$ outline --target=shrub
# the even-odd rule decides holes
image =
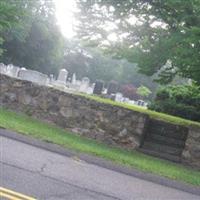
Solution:
[[[177,116],[196,121],[200,121],[200,87],[196,85],[180,85],[176,86],[168,86],[159,90],[157,93],[155,100],[149,105],[149,109]]]
[[[133,100],[137,100],[141,97],[137,94],[137,88],[135,87],[131,84],[125,84],[127,85],[123,85],[120,90],[120,91],[123,95],[123,96]]]

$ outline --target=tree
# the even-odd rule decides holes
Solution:
[[[86,1],[77,0],[80,11],[79,15],[77,15],[80,22],[78,27],[79,35],[84,40],[90,41],[90,44],[102,47],[108,52],[114,54],[112,55],[118,58],[125,58],[131,62],[138,63],[139,70],[140,72],[150,76],[159,72],[159,81],[163,83],[169,82],[177,75],[195,80],[200,85],[200,0],[167,0],[163,1],[155,0],[101,0],[97,1],[85,0]],[[113,33],[117,38],[117,42],[108,39]],[[171,61],[171,65],[167,68],[163,68],[167,61]]]
[[[21,27],[22,23],[21,19],[20,21],[19,19],[25,16],[25,9],[21,7],[18,6],[14,1],[10,0],[1,0],[0,3],[0,45],[2,46],[4,42],[6,39],[6,35],[12,27]],[[0,57],[2,54],[4,49],[1,46],[0,49]],[[25,3],[25,0],[22,0],[23,3]]]
[[[149,88],[146,87],[142,85],[142,87],[141,85],[138,89],[137,87],[137,94],[144,98],[146,98],[152,93]]]
[[[70,40],[66,42],[65,49],[65,57],[63,67],[67,69],[70,74],[75,73],[79,79],[85,76],[89,77],[92,82],[94,82],[97,80],[103,80],[107,84],[111,80],[115,80],[121,85],[131,84],[138,88],[141,84],[148,85],[151,90],[154,91],[158,85],[152,81],[151,77],[146,76],[138,73],[137,70],[137,65],[133,63],[130,63],[124,59],[122,60],[115,59],[108,55],[103,54],[99,49],[95,48],[87,47],[83,47],[75,41]]]
[[[64,40],[57,25],[55,15],[55,9],[54,2],[51,0],[46,1],[36,0],[35,1],[23,0],[17,1],[13,0],[9,0],[10,6],[15,6],[24,12],[24,15],[18,16],[18,21],[20,21],[20,26],[16,26],[14,25],[10,27],[2,33],[4,40],[3,47],[5,50],[1,57],[1,61],[7,64],[12,63],[16,65],[21,66],[40,71],[46,73],[57,73],[58,69],[61,68],[64,54]],[[7,19],[7,20],[9,24],[9,19]]]

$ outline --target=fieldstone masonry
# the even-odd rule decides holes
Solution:
[[[144,136],[148,130],[147,126],[151,126],[148,115],[124,108],[101,103],[74,94],[61,91],[51,87],[39,85],[35,83],[23,80],[12,78],[4,74],[0,74],[0,106],[19,112],[25,113],[33,117],[47,122],[52,123],[71,131],[77,134],[97,140],[107,144],[120,147],[126,149],[137,149],[143,144]],[[200,128],[189,128],[189,132],[184,151],[183,150],[182,157],[185,163],[195,166],[200,167]]]
[[[54,89],[54,88],[39,85],[32,82],[12,78],[1,74],[1,88],[0,105],[18,112],[23,112],[38,119],[52,123],[64,128],[71,130],[76,133],[108,144],[121,147],[127,149],[134,149],[139,147],[142,139],[143,138],[145,122],[148,118],[147,115],[122,108],[97,102],[93,100],[89,100],[84,97]]]
[[[194,166],[200,169],[200,128],[198,127],[190,127],[189,130],[185,145],[185,147],[182,153],[182,162],[186,163],[186,164]]]

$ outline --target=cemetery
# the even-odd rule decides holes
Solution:
[[[68,72],[62,68],[56,81],[52,74],[50,77],[38,72],[24,69],[20,69],[10,65],[8,69],[1,63],[1,90],[0,105],[6,108],[29,115],[40,120],[57,125],[76,134],[99,141],[108,145],[114,146],[129,150],[137,150],[147,154],[160,157],[169,160],[200,168],[199,149],[199,133],[200,129],[198,125],[182,125],[153,118],[148,114],[122,107],[96,101],[78,93],[92,94],[95,93],[101,94],[105,93],[103,86],[103,82],[97,80],[96,84],[91,84],[88,78],[84,77],[82,81],[76,80],[76,75],[74,74],[70,83],[67,78]],[[112,95],[116,92],[116,86],[112,82],[105,95],[105,96]],[[116,94],[115,100],[119,101],[123,98],[120,94]],[[138,104],[142,106],[142,101]]]
[[[108,88],[104,88],[104,82],[99,80],[98,80],[94,83],[90,83],[90,81],[88,77],[83,77],[81,81],[76,79],[76,75],[75,73],[71,76],[73,77],[68,77],[68,73],[66,69],[61,69],[57,78],[57,80],[53,74],[49,76],[40,72],[24,68],[24,67],[20,68],[11,64],[7,65],[0,63],[0,72],[9,76],[23,80],[26,80],[31,81],[40,85],[43,85],[56,88],[66,92],[91,94],[98,95],[99,95],[106,98],[111,99],[117,102],[126,103],[134,105],[137,105],[142,107],[145,108],[147,107],[147,103],[142,100],[133,101],[128,98],[124,97],[123,96],[122,94],[118,92],[117,84],[113,81],[109,82]]]
[[[0,0],[0,156],[0,199],[28,199],[93,200],[174,199],[197,200],[200,196],[200,58],[200,0],[189,0],[185,1],[175,0],[158,1],[130,0],[116,1],[110,0]]]

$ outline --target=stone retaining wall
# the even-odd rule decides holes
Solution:
[[[1,74],[0,75],[0,106],[11,109],[11,110],[25,113],[35,118],[52,123],[69,130],[77,134],[85,136],[102,142],[108,144],[124,148],[125,149],[136,149],[140,147],[143,142],[145,134],[148,130],[148,126],[151,126],[148,115],[131,110],[94,101],[81,96],[65,92],[46,86],[40,86],[31,82],[17,79]],[[185,163],[200,168],[200,127],[189,127],[188,135],[181,159]]]
[[[187,139],[185,145],[185,147],[182,153],[182,162],[188,165],[190,165],[198,168],[199,170],[200,168],[200,128],[198,127],[190,127],[189,130]]]
[[[4,107],[11,109],[18,112],[22,112],[41,120],[53,123],[64,128],[69,129],[78,134],[109,144],[127,149],[134,149],[140,146],[144,133],[145,122],[148,118],[147,115],[130,110],[110,105],[97,102],[96,101],[87,99],[87,98],[58,90],[45,86],[40,86],[31,82],[15,79],[1,74],[1,89],[0,104]]]

